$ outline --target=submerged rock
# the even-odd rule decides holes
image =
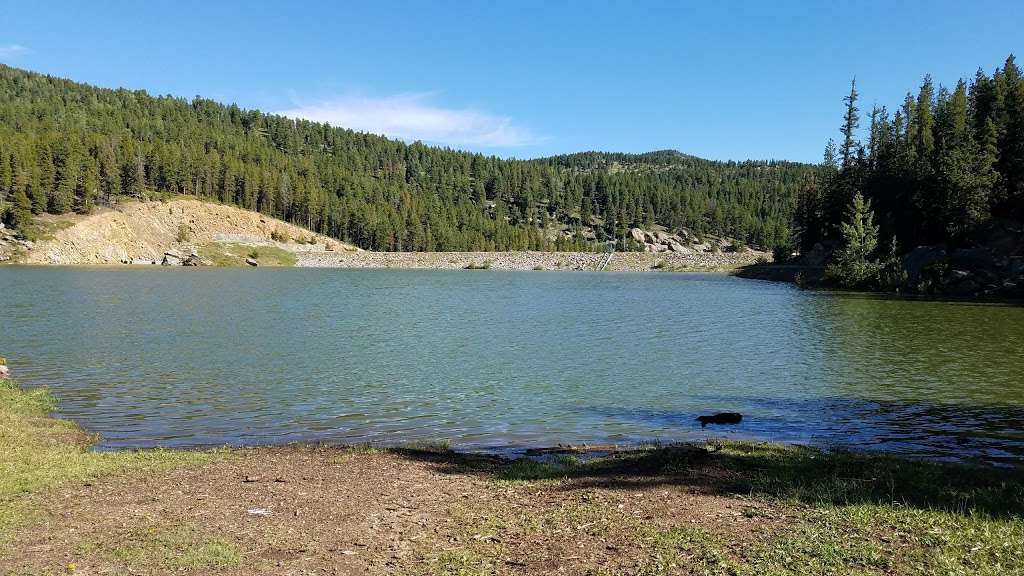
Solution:
[[[709,424],[725,424],[730,425],[739,424],[743,418],[742,414],[733,412],[726,412],[710,415],[703,415],[696,418],[701,424],[702,428]]]

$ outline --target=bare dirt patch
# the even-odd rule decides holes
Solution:
[[[770,525],[741,515],[742,499],[704,494],[685,488],[661,485],[625,491],[611,485],[577,487],[566,481],[512,482],[495,478],[506,463],[493,458],[424,453],[409,454],[324,447],[247,448],[214,463],[140,476],[111,477],[63,488],[38,524],[21,533],[12,556],[0,564],[5,573],[46,574],[68,573],[70,565],[77,574],[366,574],[548,573],[587,574],[596,570],[631,571],[657,561],[659,535],[680,525],[696,535],[727,522],[731,538],[751,540]]]

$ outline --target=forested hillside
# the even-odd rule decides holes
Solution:
[[[887,254],[899,254],[920,245],[945,245],[953,249],[975,245],[998,223],[1024,221],[1024,80],[1012,55],[990,75],[979,69],[972,81],[959,80],[953,88],[937,85],[927,76],[915,95],[908,92],[901,107],[892,113],[884,107],[874,107],[866,117],[867,141],[862,143],[857,136],[863,120],[855,85],[847,96],[839,146],[830,142],[826,150],[821,181],[801,191],[796,220],[802,247],[807,252],[815,243],[829,240],[846,244],[840,258],[848,258],[852,267],[871,258],[884,259]],[[859,285],[880,268],[869,265],[842,283]]]
[[[142,91],[104,89],[0,65],[0,210],[8,223],[18,227],[39,213],[87,212],[123,197],[145,199],[177,194],[213,199],[281,218],[372,250],[535,250],[596,248],[599,241],[618,239],[623,249],[628,228],[656,224],[672,229],[686,227],[698,234],[721,234],[766,247],[787,243],[797,190],[818,167],[778,162],[713,162],[669,151],[638,155],[588,153],[529,161],[509,160],[404,142],[307,121],[299,121],[198,98],[153,97]]]

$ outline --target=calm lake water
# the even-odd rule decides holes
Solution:
[[[945,459],[975,459],[1007,463],[1024,463],[1024,307],[914,301],[799,291],[790,285],[739,279],[722,275],[289,269],[89,269],[0,267],[0,349],[22,386],[49,386],[60,400],[59,414],[102,436],[101,448],[270,443],[309,440],[392,444],[421,439],[449,441],[456,448],[506,451],[562,443],[699,440],[709,436],[765,439],[894,452]],[[695,416],[720,410],[744,413],[742,425],[701,430]]]

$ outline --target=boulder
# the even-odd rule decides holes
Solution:
[[[953,251],[950,255],[950,265],[954,268],[960,270],[978,270],[996,267],[996,260],[990,251],[985,248],[972,248],[968,249],[958,249]]]
[[[258,261],[256,259],[249,257],[245,258],[245,263],[249,265],[254,267],[258,267],[259,265]]]
[[[946,252],[942,247],[926,246],[919,246],[914,249],[902,257],[902,265],[907,274],[907,282],[909,287],[917,287],[921,281],[922,273],[929,265],[942,261],[946,258]]]
[[[181,255],[173,250],[165,252],[162,260],[160,265],[167,266],[180,265],[183,259]]]
[[[653,233],[647,232],[643,233],[644,238],[644,242],[648,244],[657,244],[657,239]]]
[[[966,297],[975,295],[979,290],[979,286],[973,280],[967,279],[955,285],[950,291],[951,295],[957,296]]]
[[[644,233],[641,229],[637,228],[631,228],[629,231],[630,237],[635,241],[639,243],[645,243],[645,237]]]
[[[824,266],[826,260],[831,255],[831,251],[825,245],[820,242],[814,244],[811,250],[802,256],[799,261],[799,264],[811,267],[820,267]]]
[[[181,262],[181,266],[204,266],[209,264],[197,255],[199,254],[191,254]]]

